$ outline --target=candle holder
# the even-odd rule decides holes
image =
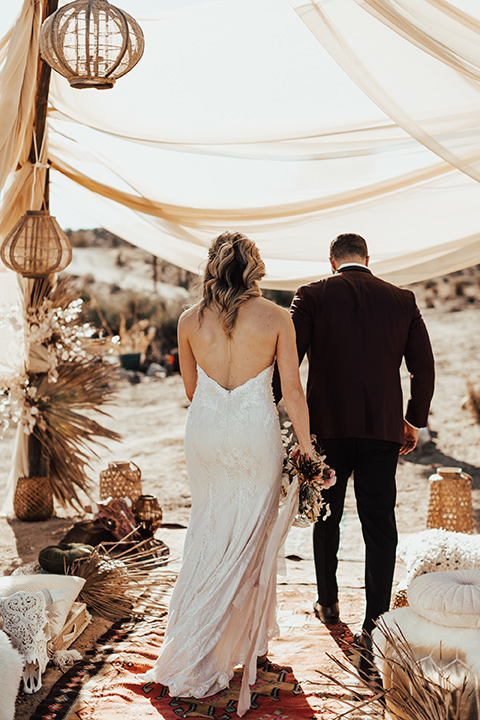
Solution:
[[[161,526],[162,522],[163,513],[157,498],[153,495],[140,495],[134,504],[133,509],[139,529],[139,531],[144,538],[151,538],[157,529]]]

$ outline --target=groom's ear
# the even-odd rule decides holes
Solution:
[[[367,268],[369,265],[370,256],[367,255],[365,260],[365,264]]]
[[[337,271],[337,264],[335,260],[331,255],[329,258],[329,259],[331,266],[333,274],[334,273]]]

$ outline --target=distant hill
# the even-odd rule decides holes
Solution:
[[[152,255],[104,229],[66,231],[74,250],[74,258],[67,272],[84,280],[87,285],[95,285],[99,283],[109,287],[109,293],[113,294],[128,290],[161,297],[166,302],[183,298],[195,298],[199,289],[200,277]],[[447,311],[455,312],[470,306],[480,306],[480,264],[449,274],[408,286],[415,292],[420,308],[442,307]],[[293,293],[286,291],[267,291],[265,296],[285,306],[289,306]],[[183,289],[184,293],[178,293],[179,289]]]
[[[79,272],[82,268],[81,260],[82,256],[87,256],[84,250],[94,248],[101,251],[107,251],[103,257],[103,263],[94,262],[90,270],[95,276],[95,269],[99,274],[101,265],[110,267],[113,259],[113,267],[119,269],[124,268],[124,275],[128,275],[134,266],[137,273],[140,269],[140,278],[144,289],[154,291],[156,283],[164,283],[190,290],[198,284],[199,277],[192,273],[165,261],[137,247],[108,231],[101,228],[84,230],[67,230],[66,233],[74,250],[74,260],[67,272],[76,275],[85,275],[85,272]],[[99,258],[98,253],[93,256]]]

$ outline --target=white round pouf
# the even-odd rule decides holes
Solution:
[[[450,627],[469,628],[480,628],[480,570],[469,570],[444,571],[429,573],[416,577],[409,585],[407,592],[409,606],[419,615],[432,622]]]

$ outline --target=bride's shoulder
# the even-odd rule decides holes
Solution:
[[[288,311],[274,302],[263,297],[255,298],[257,305],[257,309],[261,310],[266,318],[279,324],[283,324],[290,321],[290,315]]]
[[[179,326],[182,326],[186,328],[194,324],[198,324],[198,317],[199,303],[195,304],[183,311],[183,312],[180,316],[178,322]]]

